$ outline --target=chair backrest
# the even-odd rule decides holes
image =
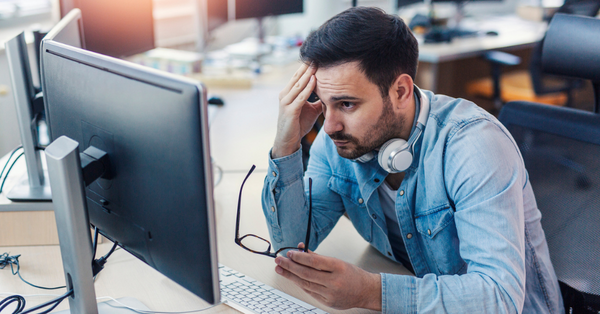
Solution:
[[[572,80],[565,80],[562,85],[548,85],[544,84],[544,78],[550,76],[547,74],[565,75],[562,74],[550,72],[543,66],[542,57],[542,50],[547,54],[547,49],[544,45],[547,35],[533,48],[530,58],[530,62],[529,69],[532,83],[535,93],[539,95],[543,94],[552,93],[559,91],[565,91],[576,86],[578,84],[573,84]],[[555,16],[566,15],[575,15],[579,16],[592,17],[596,15],[600,9],[600,0],[566,0],[562,6],[558,10]],[[554,25],[554,16],[551,16],[549,22]],[[582,43],[577,43],[577,45],[584,44]],[[572,30],[574,28],[567,27]]]
[[[600,19],[566,14],[556,14],[550,24],[543,45],[542,65],[544,72],[553,74],[592,80],[595,96],[595,104],[594,111],[600,114]]]
[[[598,238],[600,227],[600,115],[580,110],[523,102],[511,102],[504,106],[498,118],[511,133],[518,145],[524,160],[542,217],[541,221],[546,237],[552,262],[559,280],[584,293],[600,296],[600,242]]]

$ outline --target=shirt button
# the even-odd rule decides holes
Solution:
[[[372,215],[373,219],[377,219],[377,218],[376,214],[374,214]]]
[[[273,212],[275,212],[275,208],[273,205],[271,208],[272,213]]]
[[[431,230],[429,229],[427,231],[429,236],[430,234],[431,236]]]
[[[376,178],[377,179],[374,179],[375,184],[376,183],[379,183],[380,181],[380,180]]]
[[[412,238],[412,234],[410,232],[408,235],[407,233],[407,238],[410,239]]]
[[[274,171],[273,170],[272,174],[275,178],[277,175],[278,174]]]
[[[388,256],[392,256],[392,253],[391,252],[387,252]]]
[[[405,192],[403,191],[405,190],[402,190],[399,192],[400,196],[403,196]]]
[[[363,204],[364,200],[361,198],[359,198],[358,201],[359,204]]]

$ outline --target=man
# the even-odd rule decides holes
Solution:
[[[342,215],[346,213],[361,236],[384,255],[401,263],[417,276],[370,273],[335,258],[294,250],[275,259],[277,273],[291,280],[323,304],[340,309],[359,307],[391,313],[561,313],[562,305],[558,283],[551,263],[538,209],[519,150],[507,130],[492,116],[471,102],[418,90],[413,84],[416,73],[418,49],[416,40],[401,19],[373,8],[353,8],[339,14],[311,33],[301,48],[301,57],[304,63],[281,93],[277,134],[270,156],[270,165],[263,192],[263,209],[275,248],[303,246],[308,216],[308,178],[312,178],[312,226],[309,249],[313,251],[328,234]],[[303,175],[300,142],[322,112],[325,118],[324,126],[312,146],[307,172]],[[313,91],[321,99],[313,103],[306,102]]]

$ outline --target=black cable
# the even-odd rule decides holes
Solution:
[[[97,246],[97,242],[99,233],[99,229],[95,226],[94,227],[94,231],[93,248],[93,253],[92,258],[94,261],[96,254]]]
[[[93,259],[92,264],[92,270],[94,278],[96,278],[96,277],[103,268],[108,259],[116,249],[118,245],[118,242],[114,242],[114,243],[110,251],[105,255],[98,259]]]
[[[24,155],[24,153],[21,153],[21,154],[17,156],[9,168],[5,175],[1,185],[0,186],[0,193],[2,193],[3,187],[10,172],[13,167],[20,157]]]
[[[10,162],[10,160],[12,157],[16,152],[18,150],[23,147],[20,145],[12,151],[2,170],[2,172],[0,172],[0,177],[1,179],[3,175],[6,168]]]
[[[114,242],[114,244],[110,251],[104,256],[100,259],[104,259],[105,260],[109,258],[116,249],[118,245],[118,242]]]
[[[59,289],[66,288],[66,286],[54,287],[44,287],[33,284],[27,281],[21,276],[20,271],[20,264],[18,259],[21,255],[10,256],[7,252],[0,255],[0,269],[4,269],[5,267],[10,265],[11,271],[13,275],[17,275],[22,281],[31,286],[37,288],[47,290],[54,290]],[[16,266],[16,272],[14,267]]]
[[[25,300],[22,296],[18,295],[14,295],[7,297],[1,301],[0,302],[0,312],[1,312],[9,305],[14,302],[17,302],[17,306],[13,313],[13,314],[18,313],[24,309],[26,301]]]
[[[72,289],[67,292],[61,296],[49,301],[29,309],[22,312],[18,312],[18,314],[25,314],[30,313],[39,309],[44,308],[53,304],[55,304],[51,308],[40,313],[38,314],[47,313],[53,309],[65,299],[73,294],[73,290]]]

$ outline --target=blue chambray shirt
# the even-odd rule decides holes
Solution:
[[[492,116],[471,102],[424,91],[431,100],[429,117],[423,134],[416,144],[413,162],[400,186],[395,205],[400,230],[416,276],[381,274],[383,313],[564,313],[557,277],[551,263],[545,236],[540,223],[541,218],[520,152],[509,132]],[[270,161],[262,196],[262,206],[275,248],[295,246],[304,240],[308,209],[308,176],[313,179],[313,216],[310,249],[315,250],[345,211],[361,236],[389,259],[394,259],[377,190],[387,174],[374,159],[367,163],[360,163],[340,157],[332,140],[321,130],[312,147],[307,171],[304,177],[300,151],[288,156]]]

